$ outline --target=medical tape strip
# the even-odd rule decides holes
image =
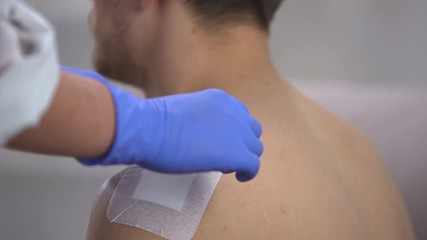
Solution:
[[[220,172],[214,172],[198,174],[180,175],[167,175],[152,172],[136,166],[131,166],[124,174],[116,188],[111,198],[107,211],[107,217],[110,222],[122,224],[142,229],[167,239],[176,240],[190,240],[195,234],[204,212],[213,193],[222,175]]]

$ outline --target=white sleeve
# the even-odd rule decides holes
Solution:
[[[18,0],[0,0],[0,147],[5,145],[10,138],[26,128],[37,125],[41,117],[48,107],[51,99],[56,89],[59,77],[59,67],[58,63],[55,36],[53,29],[49,23],[34,10],[24,3]]]

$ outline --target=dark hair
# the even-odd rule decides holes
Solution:
[[[187,4],[195,11],[196,16],[200,18],[205,23],[214,27],[220,27],[227,23],[254,21],[263,29],[267,31],[276,11],[284,0],[186,0]]]

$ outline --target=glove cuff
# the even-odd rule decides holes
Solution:
[[[144,150],[147,142],[146,135],[149,131],[150,114],[145,114],[146,104],[146,100],[134,96],[128,92],[115,86],[99,74],[93,71],[83,70],[66,67],[62,67],[62,70],[81,75],[97,81],[107,87],[112,97],[115,108],[115,131],[113,141],[108,151],[102,156],[94,158],[78,158],[77,160],[84,165],[90,166],[99,165],[133,164],[141,160],[141,156],[144,156]]]

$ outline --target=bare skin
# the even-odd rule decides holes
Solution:
[[[212,36],[195,23],[179,1],[164,1],[162,6],[156,1],[142,1],[145,10],[135,16],[128,33],[137,42],[148,33],[139,35],[132,27],[140,28],[142,24],[154,24],[150,29],[161,29],[150,33],[160,38],[151,42],[145,39],[150,47],[136,46],[134,56],[128,57],[135,60],[133,64],[140,64],[145,73],[134,79],[123,76],[123,81],[137,83],[137,79],[144,78],[145,82],[139,84],[149,97],[182,92],[189,92],[212,87],[224,89],[244,102],[254,116],[262,122],[264,129],[263,140],[265,147],[260,174],[255,180],[244,184],[237,183],[232,176],[225,175],[221,180],[205,212],[194,239],[402,239],[414,239],[412,228],[400,196],[368,139],[354,127],[323,109],[301,94],[276,73],[269,54],[266,34],[250,25],[236,26],[225,34]],[[93,208],[87,236],[87,240],[148,239],[162,239],[141,229],[107,222],[106,213],[111,195],[120,179],[120,173],[106,182],[99,192]],[[100,12],[96,12],[98,1],[95,5],[95,35],[102,40],[102,35],[96,22]],[[108,58],[97,61],[98,69],[104,69],[108,64]],[[154,46],[156,50],[151,56],[149,50]],[[120,69],[110,75],[120,76]],[[161,15],[155,21],[149,17]],[[108,21],[103,21],[104,27],[108,28]],[[98,41],[99,50],[103,43]],[[114,9],[120,13],[120,7]],[[137,19],[146,19],[143,23]]]
[[[66,72],[62,72],[60,78],[59,86],[47,111],[38,126],[29,128],[16,136],[8,143],[8,147],[12,149],[37,153],[67,156],[72,156],[84,158],[92,158],[101,156],[107,152],[113,140],[115,127],[115,123],[114,104],[111,95],[106,87],[100,83],[75,75]]]

